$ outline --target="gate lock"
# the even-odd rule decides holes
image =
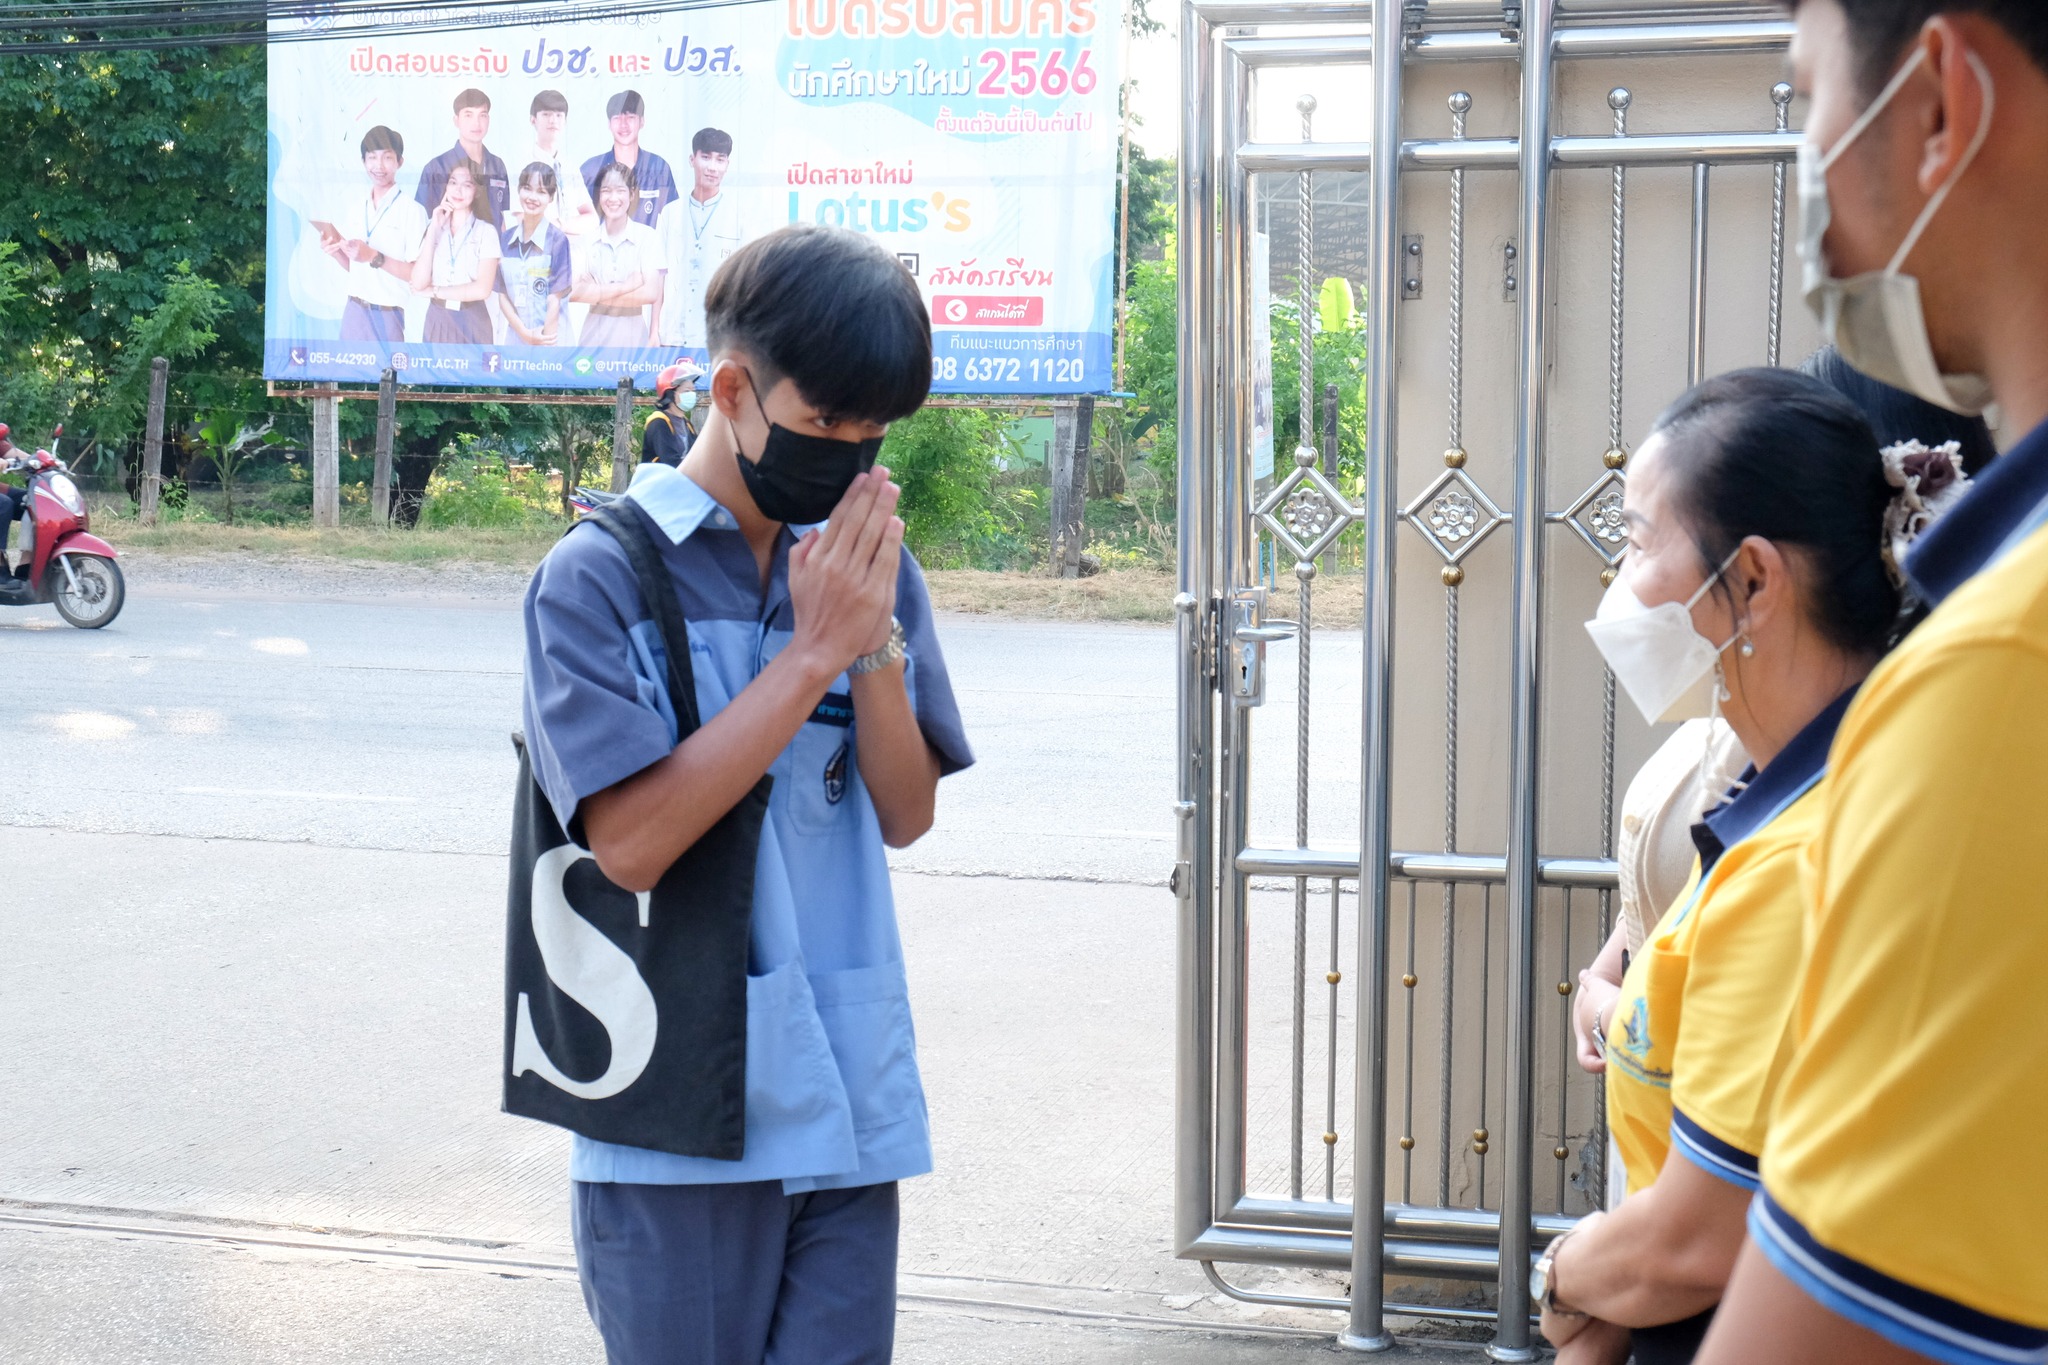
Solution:
[[[1240,707],[1255,707],[1264,704],[1266,684],[1266,650],[1269,643],[1291,639],[1296,635],[1299,623],[1289,620],[1262,620],[1266,590],[1261,587],[1241,590],[1228,603],[1230,628],[1228,670],[1233,702]]]

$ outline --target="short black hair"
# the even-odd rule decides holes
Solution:
[[[730,156],[733,148],[732,138],[727,132],[713,127],[706,127],[697,131],[693,136],[691,149],[693,154],[706,153]]]
[[[1855,52],[1859,81],[1867,93],[1880,89],[1898,64],[1902,54],[1930,18],[1946,13],[1973,13],[1983,15],[2007,31],[2043,72],[2048,75],[2048,5],[2041,0],[1834,0],[1846,17]],[[1790,7],[1796,11],[1804,0],[1790,0]]]
[[[1884,517],[1892,497],[1873,429],[1854,405],[1816,378],[1783,369],[1757,368],[1731,371],[1691,388],[1658,417],[1651,431],[1666,440],[1673,477],[1672,507],[1688,530],[1707,570],[1723,564],[1750,535],[1802,552],[1811,576],[1803,595],[1805,612],[1828,639],[1851,654],[1880,655],[1894,639],[1902,600],[1885,563]]]
[[[378,125],[371,128],[361,140],[360,153],[365,158],[373,151],[391,151],[402,159],[404,151],[404,143],[401,135],[387,126]]]
[[[1997,454],[1996,444],[1986,423],[1979,417],[1961,415],[1869,377],[1851,367],[1834,346],[1825,346],[1802,362],[1800,371],[1821,381],[1853,404],[1870,425],[1881,447],[1915,439],[1932,448],[1954,440],[1959,446],[1963,472],[1973,476],[1983,470]]]
[[[738,350],[751,362],[763,394],[787,377],[805,401],[830,417],[888,423],[914,413],[929,395],[932,367],[930,320],[916,283],[896,257],[866,235],[841,228],[800,224],[782,227],[742,246],[717,269],[703,299],[711,355]]]
[[[480,107],[488,111],[491,107],[491,100],[482,90],[473,87],[462,90],[453,99],[453,111],[458,114],[468,108]]]
[[[567,101],[559,90],[547,89],[536,94],[530,104],[529,118],[543,111],[551,111],[565,114],[569,111]]]
[[[609,100],[607,106],[607,118],[616,117],[622,114],[644,116],[644,101],[637,91],[628,89],[614,94]]]
[[[558,180],[554,169],[545,162],[535,161],[526,165],[519,174],[516,183],[521,188],[530,180],[536,180],[545,194],[552,196],[558,191]]]

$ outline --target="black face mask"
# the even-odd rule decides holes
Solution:
[[[858,441],[846,441],[796,432],[771,422],[760,460],[750,460],[734,446],[740,474],[759,511],[769,520],[789,524],[806,525],[826,521],[855,479],[872,468],[885,438],[876,437]],[[767,416],[755,390],[756,405]]]

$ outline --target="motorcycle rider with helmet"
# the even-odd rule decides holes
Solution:
[[[28,487],[0,484],[0,568],[5,566],[13,522],[21,518],[26,510],[29,492]],[[30,465],[32,457],[25,455],[11,442],[9,426],[0,422],[0,474]],[[12,575],[17,578],[29,577],[29,565],[25,564]]]
[[[705,372],[692,361],[685,360],[669,365],[656,378],[656,410],[644,428],[641,463],[659,462],[677,468],[694,442],[695,434],[684,415],[693,410],[698,399],[694,381]]]

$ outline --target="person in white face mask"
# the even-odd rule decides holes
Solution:
[[[1692,869],[1676,899],[1634,947],[1617,989],[1583,977],[1591,1045],[1606,1076],[1608,1122],[1627,1174],[1628,1194],[1610,1214],[1589,1218],[1547,1253],[1540,1277],[1545,1328],[1565,1365],[1680,1365],[1693,1359],[1739,1250],[1787,1038],[1799,966],[1803,909],[1796,860],[1816,821],[1832,735],[1861,682],[1894,638],[1902,599],[1885,560],[1892,494],[1875,436],[1856,408],[1822,383],[1790,371],[1742,370],[1699,384],[1662,414],[1632,462],[1624,510],[1630,540],[1621,571],[1587,631],[1646,722],[1689,720],[1692,776],[1713,789],[1691,823]],[[1702,763],[1710,715],[1733,736]],[[1749,755],[1733,772],[1706,773],[1731,753]],[[1620,931],[1602,958],[1622,956]]]
[[[2048,1162],[2040,1159],[2048,1118],[2048,917],[2041,848],[2048,825],[2048,4],[2040,0],[1795,0],[1794,87],[1809,98],[1800,189],[1809,299],[1851,365],[1957,410],[1995,404],[2011,445],[1904,558],[1901,568],[1932,614],[1867,678],[1836,734],[1813,834],[1799,861],[1806,915],[1790,1052],[1777,1088],[1746,1247],[1699,1359],[1708,1365],[2048,1361]]]

